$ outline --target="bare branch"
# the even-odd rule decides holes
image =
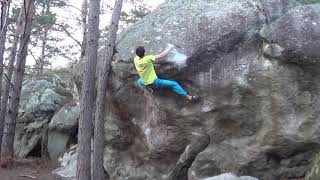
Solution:
[[[68,4],[66,4],[66,6],[71,7],[79,11],[80,12],[82,12],[82,10],[72,5]]]
[[[6,73],[2,74],[5,76],[5,80],[10,84],[10,87],[13,87],[13,85],[11,81],[7,75]],[[13,90],[14,90],[14,89],[13,88]]]
[[[62,19],[75,21],[80,23],[83,21],[80,19],[76,19],[62,16],[58,15],[56,15],[57,17]]]
[[[81,43],[75,38],[71,35],[71,34],[63,25],[59,24],[54,24],[60,27],[65,33],[65,34],[75,41],[81,48]]]
[[[31,50],[28,50],[30,54],[37,63],[37,60],[35,56],[33,54]]]

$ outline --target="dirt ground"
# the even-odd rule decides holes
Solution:
[[[52,174],[51,171],[57,167],[57,165],[50,163],[46,160],[38,159],[22,159],[20,160],[14,160],[14,162],[9,165],[6,163],[1,163],[0,172],[0,179],[3,180],[55,180],[60,180],[62,179]]]

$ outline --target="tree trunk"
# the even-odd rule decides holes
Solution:
[[[39,75],[43,74],[43,70],[45,61],[45,51],[47,42],[47,38],[48,30],[49,29],[45,28],[44,33],[42,38],[41,53],[39,64],[39,67],[37,67],[38,69],[38,75]]]
[[[10,2],[8,1],[4,1],[1,7],[1,15],[0,32],[0,103],[1,103],[2,91],[1,92],[2,86],[2,82],[3,68],[4,56],[6,37],[7,31],[7,27],[9,23],[9,16]],[[1,104],[0,105],[1,108]],[[1,134],[1,130],[0,131]],[[0,128],[1,129],[1,126]]]
[[[41,55],[39,60],[39,64],[37,68],[38,74],[38,75],[42,75],[43,74],[43,70],[45,62],[45,53],[47,45],[48,33],[50,27],[47,26],[49,25],[44,25],[46,26],[42,28],[43,34],[41,40],[42,40],[41,51]],[[50,3],[49,1],[45,1],[43,4],[42,15],[48,14],[50,11]]]
[[[10,90],[12,74],[14,69],[14,64],[17,52],[17,48],[19,40],[19,38],[21,30],[23,24],[22,11],[20,11],[16,27],[16,31],[14,36],[13,43],[11,49],[9,58],[9,62],[7,72],[6,79],[4,87],[4,90],[2,94],[1,102],[0,121],[0,155],[1,153],[1,147],[3,135],[4,125],[6,112],[7,110],[7,106],[9,95],[9,90]]]
[[[108,43],[106,46],[106,52],[104,60],[99,68],[99,80],[97,96],[95,120],[94,140],[93,157],[93,180],[101,180],[105,179],[104,169],[103,164],[103,154],[105,145],[104,132],[104,123],[105,111],[106,97],[105,99],[107,88],[107,82],[110,66],[111,61],[114,53],[114,50],[120,17],[122,8],[123,0],[117,0],[114,7],[111,21],[109,35],[108,39]]]
[[[89,4],[89,12],[88,33],[86,55],[85,69],[82,87],[81,108],[79,122],[78,146],[79,148],[78,152],[77,171],[77,180],[91,180],[91,127],[93,111],[94,101],[95,79],[95,75],[96,69],[98,48],[99,38],[99,26],[100,4],[100,0],[91,0]]]
[[[34,4],[35,0],[24,0],[24,7],[22,8],[24,21],[23,24],[23,33],[20,38],[19,51],[18,49],[17,61],[14,73],[13,84],[10,94],[11,98],[8,105],[9,109],[8,111],[7,118],[5,121],[4,133],[3,138],[1,155],[2,159],[11,159],[13,156],[13,147],[15,132],[16,120],[18,115],[18,111],[21,91],[25,68],[26,58],[28,49],[28,45],[30,41],[31,30],[34,12]]]
[[[88,5],[87,0],[83,0],[82,5],[82,11],[81,18],[82,16],[82,21],[83,35],[82,33],[83,38],[82,38],[83,40],[81,46],[81,60],[84,60],[85,56],[85,54],[87,43],[87,23],[88,9]]]

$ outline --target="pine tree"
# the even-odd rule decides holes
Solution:
[[[6,1],[1,1],[1,8],[0,27],[0,103],[1,103],[1,99],[2,93],[1,88],[2,90],[2,82],[3,68],[5,46],[6,41],[7,29],[9,22],[9,17],[10,1],[8,0],[4,0]],[[0,129],[0,138],[2,133]],[[1,144],[1,139],[0,142]],[[1,104],[0,105],[1,108]],[[1,121],[0,124],[1,125]],[[0,128],[1,130],[1,127]]]
[[[86,55],[84,77],[82,86],[81,107],[79,122],[78,141],[78,147],[77,172],[77,180],[90,180],[91,178],[91,129],[92,117],[94,102],[95,75],[96,69],[99,39],[99,27],[100,5],[100,0],[90,0],[89,7],[88,30],[87,42]]]
[[[117,0],[114,7],[110,26],[109,31],[108,43],[106,46],[106,53],[102,63],[99,67],[99,79],[97,96],[95,120],[94,140],[93,157],[93,180],[101,180],[105,179],[104,175],[103,158],[103,154],[105,145],[104,134],[104,126],[105,108],[106,102],[105,98],[107,89],[107,82],[110,66],[114,52],[114,48],[115,46],[118,28],[121,12],[123,0]]]
[[[21,9],[23,18],[23,31],[19,41],[19,47],[13,80],[13,86],[10,92],[11,98],[8,105],[9,109],[7,114],[7,118],[5,121],[4,132],[2,144],[1,159],[11,159],[13,156],[13,147],[15,132],[16,120],[18,115],[18,111],[21,91],[22,85],[25,69],[26,58],[28,50],[28,45],[30,41],[31,32],[34,13],[34,6],[35,0],[24,0],[23,4],[23,8]]]
[[[40,56],[34,58],[35,62],[36,62],[35,67],[36,74],[40,75],[43,74],[43,69],[44,71],[45,66],[51,66],[47,59],[53,55],[56,51],[60,51],[61,47],[54,47],[49,44],[61,40],[58,38],[50,36],[51,34],[55,34],[55,32],[60,31],[55,27],[57,19],[57,15],[51,11],[51,8],[62,8],[67,6],[66,0],[37,0],[36,3],[37,10],[41,12],[35,16],[35,20],[33,26],[33,34],[34,38],[31,39],[33,45],[40,48],[41,50]],[[37,43],[40,42],[40,45]]]
[[[9,94],[11,83],[12,74],[14,69],[14,63],[16,59],[17,49],[19,41],[19,39],[22,29],[23,24],[22,11],[20,11],[19,16],[17,19],[16,32],[15,32],[13,41],[12,46],[10,52],[9,61],[6,76],[5,74],[4,88],[2,94],[1,102],[0,121],[0,147],[2,143],[2,142],[4,126],[6,111],[7,113],[7,105],[9,97]],[[0,149],[1,151],[1,146]]]

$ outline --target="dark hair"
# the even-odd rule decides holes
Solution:
[[[143,46],[138,46],[140,47],[137,47],[136,51],[136,55],[140,57],[141,58],[143,58],[145,55],[145,50]]]

